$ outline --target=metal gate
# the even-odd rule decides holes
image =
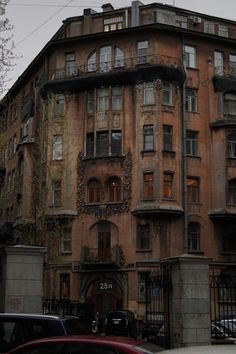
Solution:
[[[170,325],[169,316],[170,306],[169,302],[170,298],[170,293],[172,288],[170,270],[170,265],[160,265],[160,267],[147,273],[146,282],[146,310],[144,320],[143,337],[147,338],[151,342],[155,343],[165,348],[170,348]]]
[[[211,316],[211,321],[212,339],[218,342],[229,339],[228,337],[236,337],[236,264],[218,264],[214,263],[216,264],[211,264],[209,269],[210,273],[209,275],[210,279],[210,294]]]

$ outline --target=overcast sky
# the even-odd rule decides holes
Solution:
[[[90,7],[98,12],[102,11],[101,5],[110,2],[115,9],[122,7],[130,6],[132,0],[106,0],[102,1],[90,0],[11,0],[7,6],[7,16],[14,27],[13,35],[15,46],[15,52],[18,57],[14,68],[9,77],[10,79],[9,88],[10,88],[44,46],[51,38],[59,28],[65,18],[83,14],[83,9]],[[166,0],[163,3],[211,15],[229,19],[236,21],[236,0]],[[162,3],[161,1],[155,1],[142,0],[142,4],[155,3]]]

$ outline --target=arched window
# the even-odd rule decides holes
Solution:
[[[96,55],[96,51],[93,51],[88,57],[87,64],[87,68],[88,72],[96,71],[96,66],[97,66],[96,64],[97,60]]]
[[[236,205],[236,178],[229,180],[228,185],[228,204],[235,205]]]
[[[229,134],[227,138],[228,155],[228,158],[236,158],[236,133],[231,133],[233,134]]]
[[[93,203],[100,202],[101,196],[101,186],[99,181],[95,179],[93,179],[88,183],[87,190],[87,197],[88,203]]]
[[[200,225],[196,222],[190,222],[188,226],[188,250],[191,251],[200,251]]]
[[[116,177],[113,177],[109,179],[108,184],[108,201],[111,202],[117,202],[121,201],[121,183],[120,179]]]
[[[105,46],[100,48],[100,71],[103,72],[107,72],[111,70],[112,51],[112,47],[110,46]]]

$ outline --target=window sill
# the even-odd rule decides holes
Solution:
[[[150,156],[151,154],[151,156],[155,154],[156,152],[157,151],[153,149],[151,150],[142,150],[141,152],[142,156]]]
[[[149,253],[153,251],[150,249],[136,249],[136,252],[144,253],[145,252],[149,252]]]
[[[188,254],[196,254],[203,255],[204,253],[205,252],[198,250],[200,251],[196,250],[188,250]]]
[[[163,157],[168,157],[175,158],[176,152],[174,151],[162,150]]]
[[[194,158],[195,159],[199,159],[200,161],[201,157],[202,156],[196,155],[192,155],[186,154],[186,157]]]

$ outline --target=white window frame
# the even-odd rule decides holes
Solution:
[[[154,83],[152,82],[147,82],[143,84],[143,104],[146,105],[153,105],[155,103],[154,90]]]
[[[55,160],[62,160],[63,142],[63,136],[61,135],[55,135],[53,136],[52,149],[52,159]]]
[[[163,96],[163,104],[165,105],[169,105],[169,106],[173,105],[173,86],[170,82],[164,81],[163,84],[163,90],[162,88]]]
[[[196,68],[196,47],[188,45],[185,45],[184,48],[184,62],[186,67],[189,68]]]
[[[186,111],[189,112],[197,112],[197,94],[196,90],[192,89],[186,89],[186,95],[185,99],[186,105]]]
[[[215,71],[216,75],[223,76],[224,72],[224,53],[220,51],[215,51],[214,54],[214,63]]]

